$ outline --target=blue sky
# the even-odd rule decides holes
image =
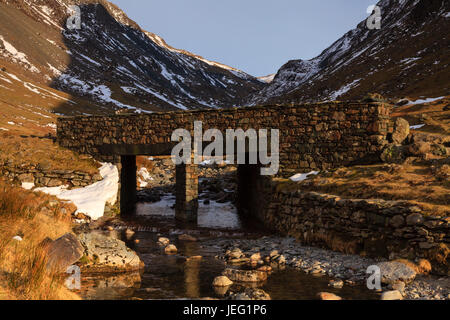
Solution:
[[[144,29],[163,37],[171,46],[198,54],[208,59],[220,62],[242,70],[257,77],[274,73],[287,61],[293,59],[309,59],[314,57],[361,21],[367,18],[366,10],[369,5],[376,4],[377,0],[223,0],[111,0]]]

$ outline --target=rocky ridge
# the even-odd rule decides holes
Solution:
[[[381,29],[369,29],[365,20],[359,23],[356,28],[352,29],[326,49],[318,56],[310,60],[291,60],[279,69],[273,81],[250,99],[249,105],[268,103],[293,102],[308,102],[315,101],[361,99],[369,92],[378,92],[389,98],[400,98],[407,96],[417,98],[421,96],[430,97],[439,97],[448,94],[450,87],[446,76],[449,72],[450,61],[448,56],[450,21],[450,3],[444,0],[382,0],[377,3],[381,10]]]

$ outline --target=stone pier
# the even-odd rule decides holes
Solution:
[[[175,204],[176,219],[187,222],[197,222],[198,200],[198,166],[194,164],[182,164],[176,166],[176,206]]]
[[[121,161],[119,171],[120,169],[120,190],[119,195],[120,199],[120,207],[121,213],[125,215],[129,215],[133,213],[135,208],[135,205],[137,201],[137,175],[136,156],[132,155],[125,155],[120,157]]]

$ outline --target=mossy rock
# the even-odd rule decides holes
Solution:
[[[383,162],[387,163],[391,163],[402,164],[406,159],[406,151],[404,146],[398,146],[394,144],[390,144],[386,146],[382,152],[380,157]]]

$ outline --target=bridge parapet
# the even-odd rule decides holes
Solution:
[[[224,132],[228,129],[280,129],[280,175],[285,176],[302,171],[337,167],[355,162],[363,162],[379,153],[385,143],[390,130],[389,114],[391,109],[390,105],[379,103],[344,102],[330,102],[326,103],[283,106],[279,105],[271,106],[212,110],[186,111],[133,115],[85,116],[58,119],[57,128],[58,143],[62,146],[83,154],[89,154],[100,160],[111,161],[122,155],[169,155],[172,147],[171,136],[174,130],[181,128],[187,129],[193,134],[195,121],[202,121],[204,132],[208,129],[218,129]]]

